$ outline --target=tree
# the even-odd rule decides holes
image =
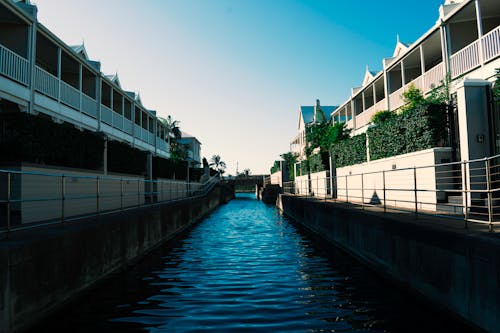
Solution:
[[[219,155],[213,155],[210,160],[210,166],[214,166],[216,171],[218,171],[221,175],[225,172],[226,166],[225,162],[223,161]]]
[[[493,91],[494,101],[498,104],[500,104],[500,69],[496,69],[496,79],[495,83],[493,87]]]
[[[251,173],[250,169],[247,168],[243,170],[243,173],[247,179],[249,177]]]
[[[183,144],[182,144],[177,140],[173,140],[170,144],[170,158],[174,161],[183,161],[187,159],[188,155],[188,150],[187,145]]]
[[[299,155],[295,153],[289,152],[280,155],[283,159],[287,168],[290,182],[291,181],[293,181],[295,176],[294,173],[294,166],[297,161]]]
[[[169,114],[166,119],[164,118],[159,118],[159,119],[166,128],[167,130],[167,141],[169,145],[170,146],[172,139],[176,140],[180,140],[182,136],[181,131],[179,125],[180,121],[176,120],[173,120],[173,119]]]

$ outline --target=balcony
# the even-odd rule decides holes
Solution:
[[[498,27],[487,33],[479,41],[479,39],[470,44],[453,54],[450,59],[451,74],[452,78],[456,78],[480,66],[481,64],[481,47],[480,42],[482,45],[482,56],[483,62],[488,62],[500,56],[500,25]]]
[[[5,47],[0,44],[0,74],[20,83],[27,86],[29,83],[29,76],[30,66],[28,60],[20,56],[14,52]]]
[[[356,127],[357,129],[365,126],[370,123],[372,116],[376,113],[387,109],[386,104],[386,100],[384,97],[384,99],[378,102],[360,114],[356,116]],[[347,123],[352,125],[352,120]]]

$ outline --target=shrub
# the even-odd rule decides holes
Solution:
[[[370,150],[370,159],[374,160],[427,149],[443,145],[446,140],[447,130],[447,106],[444,104],[431,104],[429,105],[418,105],[413,109],[408,109],[404,112],[368,130]]]
[[[108,143],[108,171],[111,172],[122,173],[127,174],[142,175],[146,174],[146,166],[147,152],[132,147],[126,143],[110,140]]]
[[[338,168],[351,165],[362,163],[367,161],[366,138],[366,134],[364,133],[359,135],[343,140],[335,144],[332,148],[331,153],[335,160],[335,166]]]
[[[395,117],[396,114],[394,112],[386,110],[382,111],[380,111],[375,113],[372,117],[370,122],[376,125],[384,123]]]
[[[1,112],[0,117],[0,162],[7,163],[21,163],[25,162],[46,165],[68,167],[95,170],[102,170],[103,160],[104,139],[99,134],[85,130],[82,131],[67,123],[59,124],[53,122],[50,118],[43,116],[35,116],[18,112]]]

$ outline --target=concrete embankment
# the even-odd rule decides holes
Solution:
[[[87,288],[114,271],[123,268],[187,227],[198,221],[208,213],[234,197],[233,188],[218,184],[207,196],[130,210],[65,224],[16,232],[8,239],[0,240],[0,333],[17,332],[25,330],[42,318]]]
[[[424,217],[415,220],[412,213],[383,213],[355,208],[341,204],[304,199],[287,195],[279,195],[278,204],[283,213],[317,233],[335,245],[351,253],[382,274],[419,293],[432,302],[450,311],[475,326],[490,332],[500,332],[500,234],[490,233],[479,227],[463,228],[463,222]]]

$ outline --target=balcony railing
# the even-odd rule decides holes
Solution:
[[[132,135],[132,122],[129,120],[125,118],[124,120],[123,127],[123,131],[131,135]]]
[[[22,57],[18,55],[14,52],[1,45],[0,46],[0,74],[1,74],[27,86],[29,82],[29,72],[30,68],[29,61]]]
[[[444,64],[442,61],[441,63],[435,66],[426,72],[424,73],[423,80],[423,89],[424,93],[426,93],[433,89],[441,84],[441,82],[445,77],[445,73]]]
[[[35,65],[35,81],[34,86],[37,91],[48,96],[57,100],[59,93],[59,79],[55,76]]]
[[[80,94],[79,90],[78,90],[66,83],[62,81],[60,81],[60,88],[61,94],[60,98],[61,102],[62,102],[72,107],[77,110],[81,109],[80,108]]]
[[[97,101],[90,97],[84,94],[82,94],[82,112],[95,118],[97,118]]]
[[[112,113],[113,121],[113,127],[120,130],[123,130],[123,117],[119,114],[115,112]]]
[[[112,121],[112,110],[106,106],[102,105],[101,106],[101,121],[111,126],[112,126],[113,122]]]
[[[394,110],[404,105],[404,101],[402,95],[406,87],[407,86],[403,86],[391,94],[390,95],[390,109],[393,110]]]
[[[495,29],[484,35],[482,39],[483,47],[483,59],[485,62],[490,60],[500,55],[500,26]]]
[[[471,70],[480,65],[479,48],[479,39],[451,56],[451,75],[453,79]]]
[[[368,124],[374,114],[380,111],[386,110],[386,100],[384,97],[384,99],[378,102],[360,114],[356,116],[356,128],[360,128]]]

